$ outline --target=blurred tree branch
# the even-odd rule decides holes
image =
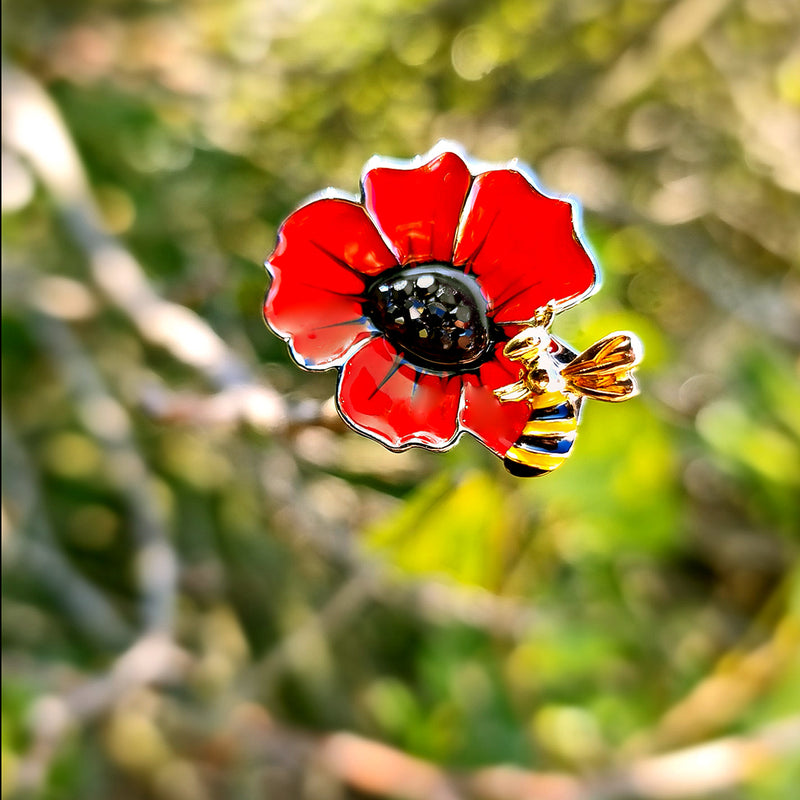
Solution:
[[[703,679],[680,701],[667,711],[651,733],[637,735],[631,745],[631,751],[654,751],[712,735],[740,717],[743,711],[774,681],[782,674],[800,665],[800,618],[797,613],[789,610],[772,629],[772,634],[766,642],[750,650],[739,649],[726,653],[707,677]]]
[[[254,709],[254,713],[239,716],[221,736],[246,739],[248,751],[253,759],[295,764],[299,770],[321,770],[347,786],[380,797],[416,800],[613,800],[632,795],[647,800],[678,800],[736,787],[783,756],[800,752],[800,717],[792,717],[767,725],[748,736],[725,737],[688,748],[635,760],[616,768],[582,778],[565,772],[538,772],[504,765],[483,768],[468,772],[450,771],[423,759],[413,757],[393,747],[354,734],[341,732],[314,738],[288,731]]]
[[[133,427],[124,408],[107,390],[99,374],[68,327],[58,320],[41,315],[33,319],[32,328],[63,376],[82,424],[105,449],[108,473],[127,502],[136,548],[135,563],[141,614],[140,631],[134,641],[115,661],[108,673],[84,683],[64,697],[45,696],[36,702],[31,717],[33,744],[20,770],[20,786],[32,787],[41,783],[61,740],[74,722],[96,716],[118,701],[132,686],[147,685],[175,672],[175,659],[179,653],[172,637],[178,563],[158,507],[148,469],[134,442]],[[45,563],[51,569],[60,562],[51,552]],[[99,602],[90,619],[95,622],[105,605]],[[82,594],[90,594],[94,603],[94,591],[86,589]],[[76,601],[83,595],[75,593]]]
[[[593,121],[602,114],[631,100],[655,82],[668,60],[702,37],[714,22],[731,4],[731,0],[682,0],[670,5],[649,33],[647,40],[625,51],[614,64],[604,72],[594,89],[594,102],[583,105],[579,115],[583,117],[583,124]]]
[[[163,387],[150,384],[143,393],[141,400],[144,411],[154,419],[163,423],[206,427],[210,426],[231,427],[245,425],[263,435],[291,435],[299,430],[312,425],[340,432],[347,429],[339,416],[332,398],[323,404],[310,399],[291,404],[282,402],[281,413],[276,414],[274,404],[275,392],[268,387],[249,382],[232,386],[211,395],[202,395],[185,392],[177,393]]]
[[[2,448],[4,481],[2,550],[4,570],[17,569],[29,570],[68,612],[70,620],[87,636],[107,648],[117,648],[129,641],[133,635],[130,626],[100,592],[75,569],[59,548],[46,511],[34,470],[10,422],[4,417],[2,421]]]
[[[89,723],[110,713],[132,693],[141,688],[176,682],[188,666],[188,656],[163,632],[154,631],[142,633],[113,663],[107,671],[95,677],[85,678],[74,688],[62,694],[47,694],[37,699],[29,713],[31,742],[19,766],[18,785],[22,791],[36,793],[45,782],[50,765],[65,737],[78,726]]]
[[[800,717],[791,717],[768,725],[747,736],[726,737],[672,752],[634,760],[625,765],[582,778],[563,772],[538,772],[504,765],[483,768],[468,772],[454,772],[365,737],[342,731],[312,738],[275,723],[263,710],[250,706],[255,713],[242,714],[238,705],[237,714],[217,736],[216,748],[248,753],[251,760],[291,765],[301,776],[318,769],[346,786],[381,797],[411,800],[609,800],[632,795],[647,800],[676,800],[737,787],[781,757],[800,753]],[[142,637],[116,661],[107,674],[86,681],[65,695],[41,697],[32,711],[34,740],[21,770],[21,785],[32,790],[43,778],[45,767],[62,736],[73,726],[108,714],[136,689],[177,680],[190,666],[192,658],[159,634]]]
[[[69,328],[58,320],[41,315],[32,321],[32,328],[63,377],[82,424],[105,449],[108,474],[126,501],[136,547],[135,566],[140,598],[142,635],[158,632],[170,633],[172,629],[178,565],[155,493],[149,470],[135,443],[133,425],[123,405],[110,394],[98,372]]]
[[[70,235],[85,252],[93,281],[111,302],[129,317],[144,339],[167,350],[176,359],[199,370],[221,393],[207,398],[178,397],[152,387],[143,399],[144,407],[155,415],[171,419],[191,416],[197,423],[246,421],[263,432],[290,432],[299,426],[321,424],[339,429],[342,425],[332,404],[323,405],[309,399],[291,406],[262,379],[256,380],[250,369],[205,320],[184,306],[164,300],[151,286],[142,267],[120,241],[105,231],[78,154],[57,108],[34,78],[4,60],[2,66],[4,137],[6,145],[27,160],[55,201]]]
[[[218,388],[225,389],[253,382],[250,370],[202,318],[184,306],[164,300],[151,286],[141,265],[119,241],[105,231],[79,157],[59,111],[35,79],[4,60],[2,68],[4,127],[4,142],[29,163],[56,203],[69,233],[86,254],[92,279],[110,301],[130,319],[145,340],[165,348],[176,359],[199,370]],[[260,399],[263,415],[267,409],[277,418],[283,413],[283,401],[278,394],[263,387]]]

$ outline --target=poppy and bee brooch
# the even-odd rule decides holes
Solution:
[[[272,279],[263,309],[267,325],[288,344],[292,359],[305,370],[339,369],[336,397],[338,411],[349,426],[396,452],[416,445],[439,451],[451,448],[465,431],[502,459],[507,470],[517,476],[539,476],[556,470],[572,452],[584,397],[618,402],[638,393],[632,371],[642,357],[637,337],[627,332],[612,333],[579,354],[548,330],[555,316],[590,296],[598,286],[598,270],[580,238],[577,204],[542,193],[528,169],[515,160],[500,169],[471,161],[452,143],[441,143],[429,153],[406,162],[374,157],[364,167],[360,199],[330,190],[310,199],[281,224],[276,247],[265,264]]]

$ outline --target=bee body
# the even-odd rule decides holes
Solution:
[[[506,453],[504,463],[507,470],[518,477],[532,477],[542,475],[555,470],[569,456],[576,436],[578,421],[578,407],[567,395],[557,391],[552,391],[533,396],[530,400],[531,414],[519,438]]]

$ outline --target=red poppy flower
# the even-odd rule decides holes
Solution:
[[[535,311],[553,300],[559,311],[587,297],[596,283],[596,269],[575,231],[572,203],[544,195],[516,161],[501,169],[471,170],[465,160],[447,146],[406,164],[373,159],[364,171],[360,201],[329,192],[299,208],[281,225],[277,246],[266,263],[273,280],[264,307],[265,319],[274,332],[286,340],[296,363],[309,370],[340,369],[336,398],[341,415],[354,429],[397,451],[416,444],[441,451],[453,445],[463,431],[470,433],[502,458],[519,436],[531,412],[526,403],[501,403],[493,391],[518,379],[521,367],[501,354],[505,343]],[[562,351],[562,344],[552,339],[552,351]]]

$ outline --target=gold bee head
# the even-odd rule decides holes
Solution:
[[[503,353],[507,358],[525,363],[532,363],[549,347],[549,336],[547,332],[555,313],[555,302],[551,301],[546,305],[539,308],[531,319],[524,322],[509,324],[521,324],[527,326],[510,339],[504,347]]]
[[[503,353],[508,359],[525,363],[529,363],[537,359],[546,349],[548,345],[548,336],[544,329],[533,327],[529,327],[522,330],[508,341],[504,347]]]

